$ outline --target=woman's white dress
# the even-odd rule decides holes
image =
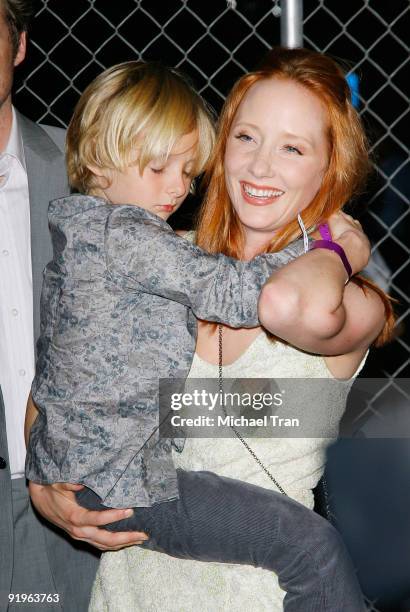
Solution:
[[[253,567],[177,559],[137,547],[133,547],[103,555],[92,593],[90,612],[158,612],[219,612],[226,611],[250,612],[281,611],[284,593],[279,586],[275,575],[269,571]],[[329,434],[320,438],[251,438],[248,443],[289,495],[309,508],[313,508],[313,489],[322,475],[327,447],[337,435],[337,425],[344,411],[346,398],[351,382],[344,383],[343,392],[324,398],[331,414]],[[245,352],[232,364],[224,367],[224,378],[332,378],[323,357],[310,355],[279,342],[272,343],[262,331]],[[175,466],[188,470],[208,470],[221,475],[246,481],[267,488],[276,488],[238,439],[220,439],[188,438],[182,453],[174,452]],[[218,367],[210,364],[195,355],[189,378],[214,378],[218,376]],[[314,416],[314,407],[306,404],[306,410],[311,410]]]

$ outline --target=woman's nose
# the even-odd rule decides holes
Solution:
[[[269,151],[259,150],[255,151],[250,161],[250,165],[249,169],[254,176],[260,178],[266,176],[273,176],[275,173],[273,155]]]

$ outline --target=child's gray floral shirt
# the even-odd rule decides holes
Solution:
[[[177,497],[177,482],[171,454],[171,441],[158,436],[158,378],[186,378],[190,368],[196,343],[196,318],[226,323],[234,327],[257,326],[257,299],[262,286],[272,272],[303,252],[300,240],[279,253],[260,256],[247,263],[220,255],[208,254],[176,234],[166,222],[138,206],[112,205],[97,197],[74,195],[50,203],[49,221],[55,255],[44,271],[41,331],[38,362],[32,392],[40,413],[32,429],[26,463],[26,475],[31,480],[43,483],[65,482],[82,483],[96,492],[109,507],[147,506]]]

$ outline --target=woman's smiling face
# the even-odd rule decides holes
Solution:
[[[328,163],[327,113],[325,108],[317,97],[301,86],[288,79],[270,78],[254,84],[245,95],[234,118],[227,142],[225,157],[225,179],[230,199],[247,235],[258,233],[264,235],[268,241],[272,234],[296,218],[297,214],[308,206],[318,191]]]

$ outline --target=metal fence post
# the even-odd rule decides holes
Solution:
[[[303,0],[281,0],[281,45],[289,48],[302,47],[303,45]]]

